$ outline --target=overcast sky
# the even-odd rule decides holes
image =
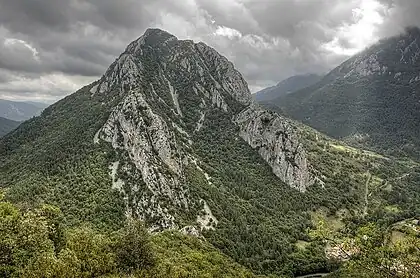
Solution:
[[[143,34],[147,27],[158,27],[168,31],[179,38],[205,42],[230,59],[244,76],[253,92],[276,83],[292,75],[306,73],[324,73],[333,68],[350,56],[381,38],[399,33],[408,25],[420,26],[420,0],[178,0],[4,0],[0,0],[0,98],[15,100],[34,100],[50,102],[57,100],[100,77],[109,65],[124,49],[127,44]]]

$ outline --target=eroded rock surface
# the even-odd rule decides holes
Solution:
[[[206,115],[212,109],[219,109],[225,113],[239,129],[239,135],[259,153],[283,182],[303,192],[312,183],[304,151],[292,126],[276,114],[262,110],[253,103],[247,84],[240,74],[227,59],[205,44],[179,40],[175,37],[159,29],[148,29],[144,35],[129,45],[124,53],[112,64],[103,77],[89,89],[92,96],[105,95],[120,100],[111,113],[107,121],[95,135],[94,142],[104,141],[110,143],[117,153],[119,160],[110,165],[111,175],[114,186],[122,192],[127,203],[127,214],[135,214],[140,218],[153,223],[151,230],[170,229],[179,229],[181,224],[178,218],[179,211],[192,212],[197,215],[195,226],[187,226],[189,231],[216,229],[218,221],[206,201],[192,196],[186,183],[185,169],[192,164],[202,173],[210,186],[210,177],[197,164],[197,159],[191,151],[193,135],[206,127]]]

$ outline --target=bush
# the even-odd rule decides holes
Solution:
[[[117,258],[117,262],[118,266],[121,270],[129,272],[131,271],[148,268],[154,265],[155,261],[152,251],[147,230],[141,221],[131,219],[123,229],[118,233],[115,247],[115,251]]]

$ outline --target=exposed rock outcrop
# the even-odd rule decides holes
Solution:
[[[235,117],[235,122],[240,126],[240,136],[250,145],[257,150],[262,157],[273,169],[273,173],[290,186],[297,189],[302,192],[305,192],[307,187],[314,183],[309,170],[305,152],[294,128],[288,121],[273,112],[262,109],[256,105],[252,105]]]
[[[147,188],[140,189],[136,186],[130,188],[131,192],[126,192],[121,188],[125,195],[135,195],[129,207],[134,207],[139,217],[144,218],[148,216],[160,219],[157,225],[163,228],[175,228],[173,216],[168,213],[167,208],[161,208],[159,202],[163,198],[171,201],[173,206],[185,209],[189,207],[186,195],[187,190],[182,184],[182,155],[177,145],[174,132],[168,127],[166,123],[159,115],[155,114],[144,99],[141,93],[131,92],[114,110],[106,123],[99,132],[98,138],[108,142],[117,150],[126,151],[129,157],[129,161],[134,164]],[[115,180],[115,169],[113,180]],[[151,213],[146,214],[147,210]]]
[[[256,150],[272,168],[275,175],[290,186],[303,192],[312,183],[304,151],[292,126],[276,114],[262,110],[252,103],[251,96],[247,84],[241,75],[227,59],[205,44],[178,40],[173,36],[161,30],[149,28],[144,35],[129,45],[126,50],[110,67],[102,78],[89,89],[92,95],[117,96],[120,100],[101,129],[95,135],[94,142],[98,143],[102,140],[110,143],[121,159],[110,166],[113,184],[124,194],[127,205],[127,213],[148,220],[153,219],[152,230],[173,228],[180,229],[175,211],[192,211],[197,214],[196,221],[197,228],[191,227],[190,231],[215,229],[218,222],[205,201],[192,197],[186,184],[185,169],[190,163],[195,164],[197,170],[203,173],[207,183],[211,186],[210,177],[196,163],[197,159],[189,149],[194,143],[191,139],[194,133],[206,127],[206,114],[211,109],[219,109],[239,127],[241,137]]]

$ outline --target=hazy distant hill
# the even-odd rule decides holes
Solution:
[[[1,137],[13,130],[17,127],[19,126],[20,122],[15,121],[11,120],[1,117],[0,118],[0,137]]]
[[[312,85],[318,82],[321,78],[323,77],[315,74],[309,74],[305,75],[298,75],[290,77],[280,82],[275,86],[269,87],[258,92],[253,95],[257,101],[270,101],[276,98],[281,96],[304,88]]]
[[[11,120],[18,121],[23,121],[28,119],[34,116],[38,116],[48,105],[43,103],[35,102],[22,102],[12,101],[0,99],[0,116]]]

